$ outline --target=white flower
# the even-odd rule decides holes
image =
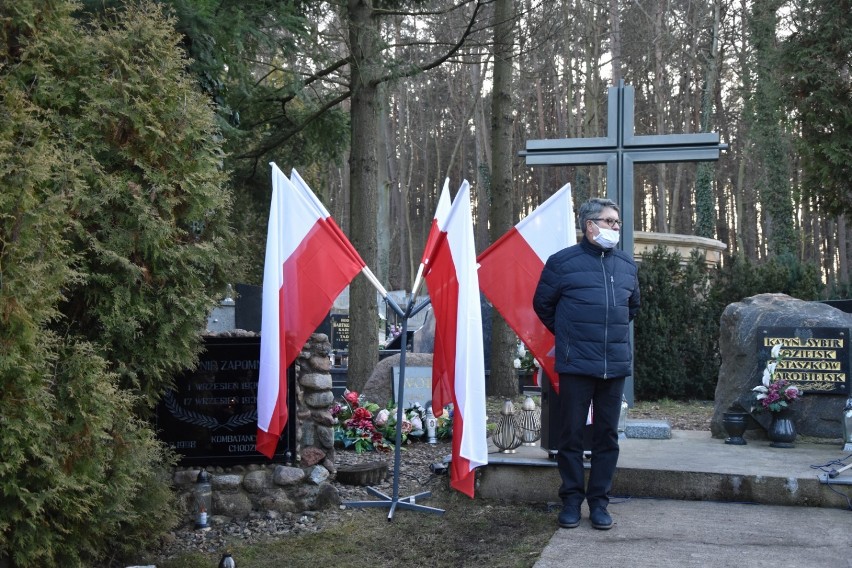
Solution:
[[[776,344],[772,347],[770,356],[774,359],[776,359],[779,357],[780,351],[782,347],[782,344],[778,343],[779,344]]]
[[[537,359],[536,360],[534,357],[533,362],[536,368],[539,368],[540,366],[540,365]]]
[[[766,368],[763,373],[762,382],[764,387],[768,387],[770,383],[771,378],[771,374],[770,369]]]
[[[390,414],[389,410],[385,409],[380,409],[374,418],[374,424],[378,427],[384,426],[387,422]]]
[[[513,365],[515,369],[520,369],[521,367],[521,362],[519,358],[515,358],[513,361]]]
[[[419,416],[414,416],[410,418],[410,421],[414,430],[421,430],[423,429],[423,425],[421,420]]]

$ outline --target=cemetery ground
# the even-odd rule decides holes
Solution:
[[[251,519],[217,526],[208,531],[196,531],[187,525],[173,531],[144,561],[160,568],[203,568],[215,566],[224,551],[230,551],[240,567],[264,568],[282,566],[367,566],[374,567],[416,565],[518,567],[532,566],[556,530],[555,517],[558,511],[555,486],[553,503],[521,503],[468,497],[449,488],[448,475],[434,475],[428,466],[451,453],[450,441],[442,441],[434,446],[420,441],[406,445],[400,460],[399,499],[429,491],[431,496],[416,503],[445,510],[443,515],[397,508],[389,523],[389,507],[351,507]],[[713,401],[678,402],[664,401],[637,402],[630,412],[630,419],[667,419],[674,430],[708,430],[713,409]],[[374,487],[392,496],[393,455],[337,450],[337,466],[378,460],[388,461],[389,480]],[[361,487],[346,486],[335,483],[344,502],[377,501]],[[495,424],[503,404],[502,397],[489,397],[487,403],[488,424]],[[524,397],[519,397],[514,403],[518,409]]]

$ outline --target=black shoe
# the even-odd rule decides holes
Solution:
[[[569,505],[565,505],[558,516],[558,523],[561,528],[575,528],[579,526],[581,516],[579,506]]]
[[[591,519],[593,529],[606,530],[612,528],[613,522],[611,517],[605,507],[595,507],[590,514],[590,521]]]

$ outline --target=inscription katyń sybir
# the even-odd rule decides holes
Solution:
[[[807,393],[840,394],[849,393],[849,328],[812,328],[766,327],[757,329],[759,340],[758,353],[762,370],[773,346],[781,344],[780,359],[775,372],[776,377],[793,383]]]

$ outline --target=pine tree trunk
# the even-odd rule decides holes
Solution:
[[[379,132],[379,114],[381,107],[377,86],[374,81],[377,76],[379,27],[370,5],[358,0],[349,0],[348,5],[350,47],[353,60],[351,67],[351,141],[350,148],[351,202],[350,215],[351,241],[369,267],[375,267],[377,259],[377,238],[376,229],[378,172],[377,143]],[[360,274],[352,283],[350,289],[350,323],[351,327],[347,385],[352,390],[361,391],[378,360],[378,318],[375,288]]]
[[[511,88],[512,84],[512,55],[513,27],[512,0],[496,0],[494,19],[495,58],[492,112],[492,154],[493,160],[492,179],[491,242],[495,241],[513,226],[512,194],[513,132],[513,121]],[[511,397],[518,395],[518,385],[512,364],[515,338],[514,334],[499,314],[493,309],[490,376],[489,380],[492,394]]]

